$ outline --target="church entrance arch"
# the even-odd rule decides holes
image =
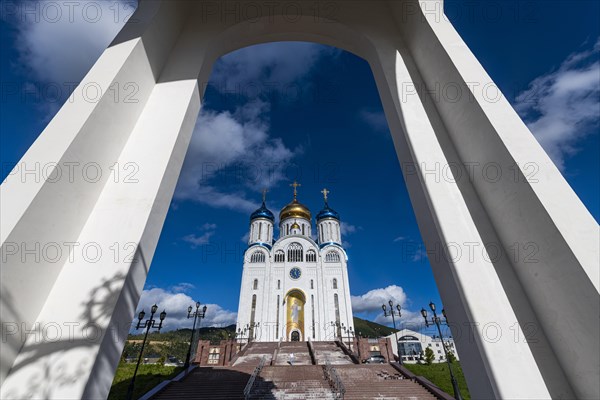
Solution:
[[[306,302],[306,298],[303,292],[298,289],[291,289],[286,295],[286,337],[291,341],[300,341],[304,336],[304,311]]]

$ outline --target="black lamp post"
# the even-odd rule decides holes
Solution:
[[[242,329],[240,328],[239,327],[236,333],[236,339],[239,340],[239,350],[241,350],[243,340],[246,333],[248,329],[248,325]]]
[[[444,309],[442,309],[442,313],[444,317],[444,321],[436,315],[436,307],[434,303],[430,301],[429,306],[433,313],[433,317],[431,317],[431,323],[427,318],[427,311],[422,307],[421,313],[425,321],[427,327],[434,324],[436,325],[442,345],[449,370],[454,393],[455,400],[462,400],[462,398],[457,382],[453,373],[452,367],[450,361],[448,357],[448,353],[446,348],[442,334],[440,325],[444,324],[448,325],[446,314]]]
[[[153,317],[159,307],[156,304],[151,307],[151,315],[149,319],[142,323],[143,318],[144,320],[145,312],[142,310],[138,315],[138,323],[135,329],[146,328],[146,331],[138,359],[135,371],[128,388],[127,397],[128,400],[132,400],[135,382],[135,381],[141,359],[142,357],[145,344],[150,328],[156,328],[159,332],[167,313],[163,310],[159,315],[160,323],[156,326],[156,321]]]
[[[259,328],[260,326],[260,322],[253,322],[251,323],[246,325],[245,330],[247,329],[248,331],[248,342],[249,342],[256,339],[256,328]]]
[[[330,324],[330,326],[334,327],[336,332],[336,336],[340,338],[341,339],[343,339],[341,333],[342,328],[345,329],[343,322],[341,325],[339,321],[331,321]]]
[[[346,338],[348,338],[348,345],[350,350],[352,350],[351,342],[351,338],[355,336],[355,334],[352,327],[347,327],[342,323],[341,327],[347,335]]]
[[[400,345],[398,339],[398,330],[396,329],[395,316],[396,312],[399,319],[401,316],[401,308],[400,304],[396,305],[396,310],[394,310],[394,306],[392,300],[389,300],[388,305],[389,303],[390,310],[388,314],[385,303],[382,306],[385,318],[391,315],[395,331],[395,336],[398,352],[399,363],[402,365],[403,363],[402,355],[400,349]]]
[[[184,366],[184,370],[188,370],[190,363],[191,353],[196,325],[196,321],[199,317],[200,320],[204,318],[206,313],[207,308],[206,304],[200,312],[200,302],[196,302],[196,309],[192,314],[193,307],[191,306],[188,307],[188,313],[187,317],[188,319],[192,317],[194,318],[193,327],[191,334],[190,342]]]

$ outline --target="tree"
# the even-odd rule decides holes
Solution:
[[[455,356],[453,351],[452,350],[448,350],[448,362],[449,360],[452,364],[455,360],[456,362],[456,356]]]
[[[433,362],[435,358],[435,356],[433,350],[429,347],[427,347],[425,351],[425,361],[427,365],[431,365]]]

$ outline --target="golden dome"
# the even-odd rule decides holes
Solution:
[[[308,208],[295,199],[283,208],[280,212],[280,222],[288,218],[301,218],[306,220],[311,221],[311,214]]]

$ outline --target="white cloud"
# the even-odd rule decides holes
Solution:
[[[274,91],[285,94],[287,87],[301,79],[315,66],[319,58],[324,54],[334,55],[339,53],[338,49],[312,43],[300,42],[274,42],[244,48],[225,55],[216,63],[210,82],[215,84],[218,90],[235,91],[243,95],[256,94],[268,94]]]
[[[534,135],[560,170],[564,170],[565,159],[578,151],[578,143],[584,136],[597,129],[600,119],[600,63],[598,59],[600,52],[600,38],[591,50],[573,53],[563,62],[557,70],[537,78],[530,83],[529,88],[517,96],[515,107],[525,120]]]
[[[427,259],[427,253],[424,247],[420,246],[416,249],[409,249],[407,250],[414,251],[414,253],[411,258],[412,262],[417,262],[422,260]]]
[[[147,313],[145,318],[149,318],[151,305],[158,304],[158,314],[164,310],[168,312],[163,325],[163,331],[185,328],[190,328],[192,323],[187,317],[187,307],[195,305],[196,301],[188,295],[184,293],[178,293],[160,288],[153,288],[143,291],[137,309],[138,313],[142,309]],[[206,315],[202,322],[202,326],[206,327],[213,326],[221,327],[230,325],[236,323],[237,313],[227,310],[216,304],[206,304],[207,308]],[[132,322],[137,324],[137,318]]]
[[[209,243],[212,236],[214,236],[217,224],[206,223],[200,227],[201,234],[197,234],[193,233],[186,235],[181,239],[191,244],[192,248],[195,248],[202,245]]]
[[[393,242],[396,242],[405,241],[407,238],[403,236],[400,236],[396,237],[394,240],[393,238]]]
[[[51,82],[61,85],[66,82],[79,82],[88,70],[121,29],[137,4],[133,1],[102,1],[84,0],[76,2],[70,1],[49,1],[43,0],[16,3],[15,15],[11,10],[4,13],[5,18],[16,26],[17,36],[15,42],[21,66],[31,74],[34,79],[44,82]]]
[[[364,109],[360,111],[358,115],[359,115],[360,119],[364,121],[369,127],[375,131],[380,132],[389,132],[387,121],[385,115],[382,111],[373,111]]]
[[[222,112],[204,111],[199,115],[175,194],[176,200],[190,200],[220,208],[227,208],[243,212],[251,212],[258,207],[258,201],[246,199],[245,190],[257,191],[265,187],[271,187],[285,178],[284,170],[291,160],[301,149],[290,150],[280,138],[269,137],[269,125],[267,115],[269,108],[268,103],[256,100],[240,107],[233,113],[226,111]],[[218,188],[228,186],[228,193]]]
[[[362,228],[345,222],[341,222],[340,225],[341,234],[344,235],[350,235],[361,229]]]
[[[351,296],[352,308],[354,313],[361,313],[377,311],[381,311],[382,304],[387,304],[391,299],[396,304],[403,306],[407,303],[407,297],[402,287],[394,285],[387,286],[389,287],[371,290],[365,294],[358,296]]]
[[[394,307],[400,305],[402,314],[400,318],[396,317],[396,327],[399,329],[405,328],[414,329],[420,329],[422,324],[422,318],[419,311],[412,311],[406,308],[410,302],[403,288],[395,285],[391,285],[386,287],[372,290],[360,296],[351,296],[352,308],[354,314],[363,314],[363,316],[377,323],[388,326],[393,326],[391,315],[387,317],[383,315],[382,305],[385,304],[389,311],[389,301],[393,301]]]
[[[181,282],[180,284],[174,285],[170,288],[171,291],[176,292],[187,292],[195,288],[195,285],[191,283],[185,282]]]

